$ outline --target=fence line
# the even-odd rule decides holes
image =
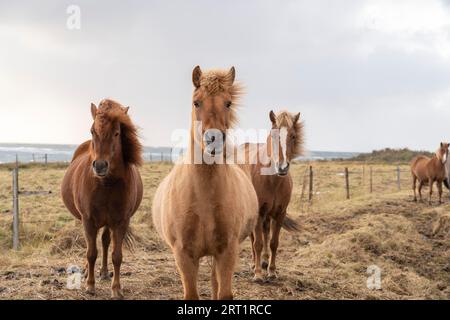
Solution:
[[[344,180],[342,187],[345,194],[345,199],[351,199],[351,192],[356,187],[354,183],[352,187],[351,178],[353,176],[361,176],[361,182],[357,185],[364,189],[366,172],[365,166],[362,167],[362,170],[351,170],[347,167],[344,167],[342,171],[321,172],[316,169],[314,171],[312,164],[309,167],[309,181],[305,181],[305,175],[303,176],[301,196],[300,199],[302,202],[304,195],[305,184],[308,183],[309,189],[308,201],[311,205],[313,201],[314,195],[320,192],[316,186],[315,180],[318,177],[331,177],[342,176]],[[399,165],[395,169],[387,170],[376,170],[369,166],[369,193],[374,193],[374,177],[379,176],[383,179],[383,174],[393,174],[392,183],[395,183],[397,191],[401,191],[401,183],[407,181],[402,177],[402,173],[409,173],[410,171],[406,169],[401,169]]]
[[[301,179],[301,191],[300,200],[302,204],[307,191],[308,203],[311,206],[315,197],[321,190],[317,177],[338,176],[343,176],[342,185],[338,186],[345,192],[343,199],[351,199],[355,194],[355,190],[363,190],[368,187],[365,185],[366,171],[365,166],[360,170],[351,170],[347,167],[343,167],[343,171],[321,171],[311,165],[305,166]],[[27,214],[20,216],[19,207],[19,197],[27,195],[27,192],[19,192],[19,163],[17,157],[15,167],[12,171],[12,196],[13,200],[12,217],[12,225],[13,237],[12,246],[14,250],[19,250],[20,246],[20,226],[26,224],[49,223],[57,223],[56,219],[52,221],[50,216],[45,216],[46,220],[32,220]],[[389,170],[374,170],[372,166],[369,166],[369,191],[371,194],[374,190],[374,178],[379,174],[383,181],[386,177],[381,174],[392,174],[392,179],[388,177],[388,182],[395,183],[397,190],[401,190],[402,181],[406,181],[401,174],[410,171],[399,167]],[[361,179],[360,183],[351,179],[353,177],[357,177]],[[385,182],[382,186],[386,186]],[[29,193],[35,195],[35,193]]]

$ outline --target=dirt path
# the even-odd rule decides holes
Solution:
[[[294,216],[301,223],[302,231],[297,234],[282,233],[278,259],[279,278],[263,284],[257,284],[252,281],[250,244],[248,240],[243,244],[238,268],[234,276],[234,296],[239,299],[392,299],[450,299],[450,252],[448,227],[450,204],[434,207],[413,203],[405,196],[398,200],[385,198],[358,205],[343,204],[328,212],[305,214]],[[0,274],[0,298],[63,299],[93,299],[81,290],[66,290],[66,276],[64,269],[70,264],[82,265],[84,260],[83,241],[79,234],[80,226],[73,226],[63,235],[56,239],[58,245],[52,254],[44,254],[37,249],[31,255],[19,254],[0,264],[2,270]],[[125,252],[122,273],[122,282],[126,299],[177,299],[182,297],[182,288],[171,253],[150,228],[141,226],[137,229],[139,244],[134,253]],[[208,299],[210,295],[210,269],[208,259],[204,259],[200,269],[199,286],[201,298]],[[381,269],[382,290],[368,290],[366,284],[369,265],[375,265]],[[110,299],[110,282],[98,281],[96,299]],[[100,262],[98,258],[97,271]]]

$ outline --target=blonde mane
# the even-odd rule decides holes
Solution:
[[[294,123],[294,118],[295,120],[296,115],[287,111],[281,111],[276,114],[276,122],[277,128],[285,127],[290,128],[294,128],[295,134],[295,145],[293,153],[293,158],[303,155],[304,151],[303,147],[304,143],[303,122],[299,120]]]
[[[200,81],[200,87],[195,90],[203,90],[206,95],[216,95],[222,93],[226,93],[230,94],[232,103],[230,110],[230,122],[231,126],[235,126],[238,121],[237,114],[237,110],[239,106],[240,98],[244,92],[243,87],[240,83],[230,78],[230,74],[228,70],[218,69],[211,69],[203,72]]]

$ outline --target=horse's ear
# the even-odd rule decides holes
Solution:
[[[193,70],[192,76],[192,80],[195,87],[195,88],[199,88],[200,86],[200,81],[202,73],[200,66],[197,65]]]
[[[95,120],[97,112],[97,108],[95,104],[93,103],[91,103],[91,114],[93,119]]]
[[[129,114],[128,113],[130,107],[124,107],[123,109],[125,114]]]
[[[274,112],[273,111],[272,109],[269,114],[269,117],[273,125],[276,125],[276,116]]]
[[[296,114],[294,118],[294,124],[297,123],[300,117],[300,112]]]
[[[229,71],[227,76],[229,80],[231,86],[234,82],[235,78],[235,68],[236,67],[232,66]]]

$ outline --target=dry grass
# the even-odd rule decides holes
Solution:
[[[340,162],[314,162],[314,198],[312,204],[307,202],[308,180],[303,178],[309,164],[303,163],[292,166],[295,187],[289,214],[300,222],[302,230],[297,234],[282,232],[278,258],[279,278],[261,285],[252,282],[250,241],[243,244],[238,267],[235,274],[234,289],[237,298],[264,299],[450,299],[450,266],[449,233],[450,226],[449,203],[440,206],[412,203],[409,174],[402,170],[401,191],[397,190],[395,166],[373,164],[373,193],[369,193],[369,167],[363,168],[360,163]],[[22,169],[20,175],[20,190],[25,191],[43,191],[39,194],[21,196],[21,249],[18,253],[11,250],[11,175],[8,167],[0,167],[0,299],[93,299],[81,290],[67,290],[64,269],[69,265],[83,265],[85,246],[80,224],[74,220],[63,205],[59,196],[59,184],[64,173],[63,166],[30,166]],[[176,299],[182,297],[181,283],[177,275],[172,255],[151,226],[151,202],[153,193],[160,181],[170,170],[171,164],[146,164],[142,169],[145,188],[144,200],[132,223],[138,240],[135,253],[125,251],[122,280],[126,297],[130,299]],[[366,288],[367,268],[372,264],[381,268],[382,290],[370,290]],[[210,292],[208,259],[204,259],[201,267],[199,289],[202,298],[209,298]],[[109,282],[98,281],[96,299],[109,299]],[[345,200],[343,169],[347,166],[350,172],[351,200]]]

